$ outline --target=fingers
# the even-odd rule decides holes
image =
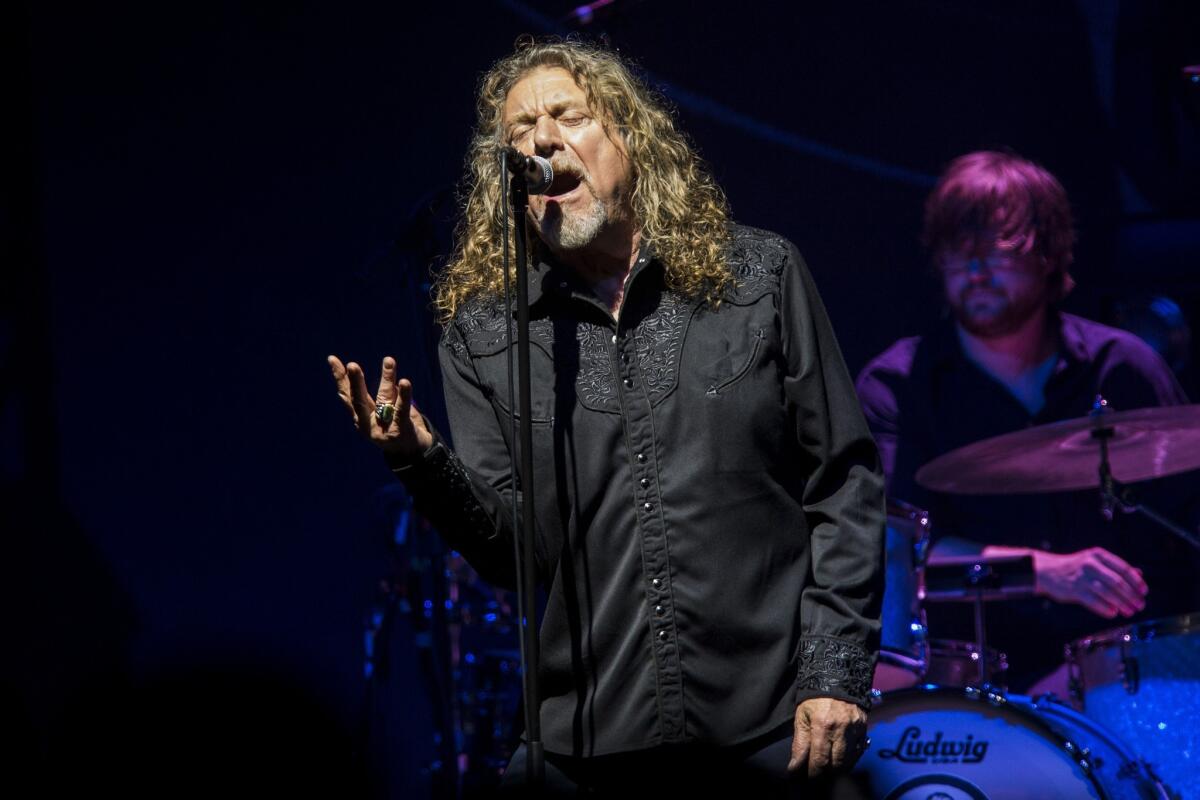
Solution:
[[[839,768],[847,764],[847,756],[850,751],[850,741],[851,735],[849,729],[843,729],[838,731],[831,737],[830,750],[830,764],[834,769]]]
[[[331,355],[327,358],[339,397],[348,411],[355,420],[356,428],[358,425],[358,421],[351,395],[351,387],[346,368],[336,356]]]
[[[810,734],[807,717],[802,711],[798,709],[795,720],[794,733],[791,750],[791,755],[787,769],[790,773],[806,768],[808,759]]]
[[[1089,610],[1098,615],[1110,619],[1116,617],[1120,612],[1119,608],[1113,603],[1097,588],[1098,582],[1092,585],[1084,585],[1077,587],[1076,599]]]
[[[396,363],[390,356],[384,358],[382,362],[381,377],[375,398],[377,403],[394,405],[397,398],[396,373]]]
[[[808,755],[808,777],[815,778],[828,770],[832,762],[833,739],[839,738],[833,735],[834,731],[828,723],[820,722],[815,722],[811,728]]]
[[[1142,575],[1141,571],[1118,556],[1100,547],[1095,547],[1092,552],[1097,561],[1098,561],[1118,575],[1126,584],[1136,591],[1139,596],[1146,596],[1149,588]]]
[[[350,384],[351,398],[359,430],[365,432],[370,432],[374,411],[374,401],[368,390],[363,372],[360,366],[354,362],[350,362],[345,366]]]
[[[398,400],[394,403],[397,407],[397,418],[402,419],[406,419],[411,416],[413,409],[412,397],[413,393],[413,388],[411,382],[407,379],[400,379],[397,385],[397,390],[399,395]]]
[[[1096,591],[1100,593],[1125,616],[1132,616],[1144,607],[1144,602],[1139,592],[1122,578],[1119,574],[1100,563],[1094,563],[1089,571],[1093,574],[1092,584]]]

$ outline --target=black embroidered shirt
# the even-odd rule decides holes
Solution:
[[[733,745],[787,724],[803,699],[827,695],[867,706],[878,639],[883,547],[883,483],[877,453],[815,285],[794,246],[775,234],[734,226],[729,258],[738,281],[716,310],[666,289],[662,267],[645,249],[630,276],[618,320],[570,270],[540,263],[530,280],[532,406],[538,567],[547,602],[540,630],[543,739],[549,752],[592,756],[692,741]],[[488,581],[513,586],[509,422],[504,308],[493,300],[466,303],[446,330],[439,350],[455,451],[438,441],[415,466],[398,470],[422,511]]]

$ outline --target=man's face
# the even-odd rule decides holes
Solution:
[[[578,250],[591,245],[599,235],[616,223],[631,217],[632,168],[622,145],[609,136],[602,122],[588,105],[585,94],[566,69],[542,67],[529,72],[512,87],[506,97],[503,115],[505,141],[525,153],[546,157],[553,167],[555,179],[547,194],[530,196],[529,212],[543,240],[555,250]]]
[[[970,333],[983,338],[1003,336],[1019,329],[1021,325],[1047,306],[1047,279],[1049,268],[1040,258],[1031,254],[1020,254],[995,246],[984,252],[946,252],[937,256],[937,265],[942,278],[946,299],[960,325]]]

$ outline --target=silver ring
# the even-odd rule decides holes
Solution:
[[[391,424],[396,410],[395,406],[390,403],[382,403],[376,402],[375,415],[382,426],[386,428]]]

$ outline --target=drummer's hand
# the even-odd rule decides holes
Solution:
[[[1119,557],[1099,546],[1068,554],[1058,554],[1037,550],[1032,551],[1037,593],[1061,602],[1076,603],[1103,617],[1112,618],[1118,615],[1132,616],[1143,609],[1148,588],[1140,571]]]
[[[353,419],[356,429],[374,444],[386,452],[404,459],[414,459],[433,445],[433,438],[412,401],[412,384],[408,379],[396,379],[396,363],[390,356],[383,359],[382,374],[377,394],[373,396],[369,393],[362,368],[354,361],[344,365],[337,357],[330,355],[327,360],[337,387],[338,394]],[[394,405],[396,409],[388,425],[383,425],[376,414],[376,403]]]
[[[811,698],[798,704],[794,719],[794,733],[788,770],[793,773],[803,771],[811,778],[839,769],[847,769],[854,764],[866,748],[867,715],[858,705],[831,698]]]

